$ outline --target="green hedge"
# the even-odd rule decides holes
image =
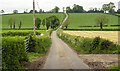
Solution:
[[[49,37],[45,36],[39,36],[33,37],[35,36],[30,36],[29,42],[27,47],[28,51],[29,52],[33,52],[43,54],[48,50],[51,45],[51,39]],[[28,39],[28,38],[27,37],[27,39]]]
[[[109,53],[116,54],[120,53],[120,51],[117,50],[120,49],[120,46],[116,44],[115,44],[112,42],[108,40],[103,39],[99,37],[93,38],[94,39],[90,38],[86,38],[78,36],[74,36],[67,34],[66,34],[59,30],[57,34],[61,39],[67,43],[76,50],[82,53],[99,53],[108,54]]]
[[[35,33],[31,31],[27,32],[22,31],[24,32],[13,32],[7,31],[9,32],[3,32],[2,34],[3,38],[5,36],[28,36],[29,34],[33,35]],[[40,35],[41,33],[40,32],[36,32],[36,35]]]
[[[25,45],[24,38],[20,37],[3,37],[2,40],[2,68],[5,69],[21,69],[22,67],[20,65],[21,61],[28,61],[27,52],[26,54]]]

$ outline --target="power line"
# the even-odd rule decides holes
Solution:
[[[38,1],[36,1],[39,11],[40,9],[40,7]]]

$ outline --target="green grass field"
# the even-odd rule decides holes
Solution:
[[[33,14],[13,14],[11,15],[3,15],[2,18],[2,28],[10,28],[8,24],[9,19],[12,17],[16,17],[17,19],[16,27],[18,27],[18,25],[21,19],[22,23],[22,28],[33,28]],[[37,18],[40,18],[42,20],[47,17],[52,16],[54,15],[58,17],[60,21],[62,21],[64,17],[64,14],[62,13],[40,13],[42,14],[39,13],[37,14],[35,14],[36,19]],[[41,24],[41,28],[45,28],[42,26]]]
[[[95,18],[100,15],[102,14],[100,13],[69,13],[69,17],[70,23],[69,27],[73,27],[86,26],[95,26],[96,25]],[[109,17],[109,21],[108,25],[118,25],[118,17],[113,15],[109,15],[107,14],[108,19]]]

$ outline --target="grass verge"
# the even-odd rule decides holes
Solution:
[[[62,32],[64,31],[60,30],[59,30],[57,34],[58,34],[58,38],[59,37],[73,48],[80,53],[96,54],[119,54],[120,52],[118,49],[120,48],[120,45],[114,43],[108,40],[100,38],[101,37],[90,38],[77,36],[73,36]]]
[[[28,58],[31,63],[33,60],[33,58],[39,58],[37,57],[41,56],[45,54],[36,53],[32,52],[30,53],[26,53],[28,54]]]

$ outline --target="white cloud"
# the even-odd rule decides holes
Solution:
[[[40,8],[41,8],[46,11],[48,11],[55,7],[56,6],[60,7],[61,10],[59,11],[62,11],[62,7],[70,6],[71,8],[73,5],[74,4],[78,4],[84,7],[85,10],[87,10],[92,7],[95,8],[93,7],[101,8],[103,4],[111,2],[115,3],[116,9],[117,11],[118,7],[118,4],[119,0],[35,0],[36,4],[36,8],[38,11],[37,1],[38,3]],[[28,10],[32,9],[32,6],[33,0],[0,0],[0,11],[2,9],[6,11],[4,12],[11,12],[15,9],[19,10],[19,12],[23,12],[25,8],[26,9],[30,9]]]

